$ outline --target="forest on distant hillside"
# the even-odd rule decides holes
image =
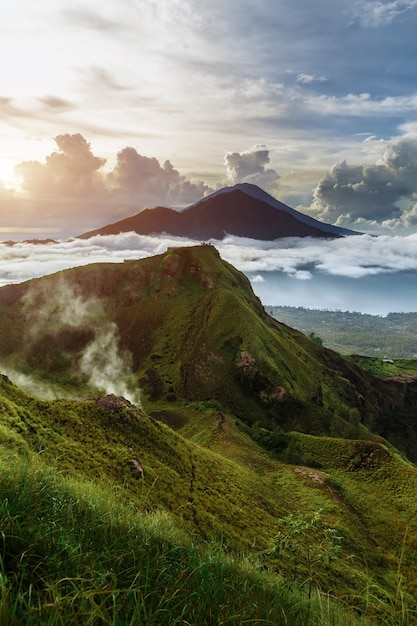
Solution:
[[[387,358],[417,358],[417,312],[405,313],[390,313],[386,316],[380,316],[339,310],[309,309],[302,307],[278,306],[266,306],[266,311],[276,319],[313,337],[322,342],[324,346],[345,354],[357,354]]]

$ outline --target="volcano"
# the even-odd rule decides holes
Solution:
[[[159,206],[151,209],[146,209],[130,217],[80,235],[79,238],[89,238],[96,235],[111,235],[132,231],[142,235],[154,235],[165,234],[203,241],[211,239],[220,240],[229,235],[267,241],[285,237],[337,238],[360,233],[321,222],[294,209],[279,201],[255,185],[246,183],[230,187],[222,188],[185,209],[177,210]]]

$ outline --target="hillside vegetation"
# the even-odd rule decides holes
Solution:
[[[414,516],[414,494],[417,487],[417,469],[384,444],[290,433],[285,462],[263,450],[238,428],[230,415],[219,421],[218,412],[209,406],[192,409],[178,432],[122,401],[111,398],[79,402],[35,400],[3,378],[1,388],[2,422],[0,482],[3,502],[1,511],[2,615],[28,624],[54,623],[92,614],[103,623],[184,624],[243,624],[245,620],[273,624],[360,623],[361,615],[366,617],[365,623],[413,623],[417,579],[415,570],[417,537]],[[139,458],[145,474],[140,477],[133,460]],[[291,550],[285,550],[284,536],[295,542]],[[318,590],[331,594],[319,601]],[[218,595],[215,608],[212,604],[213,591]]]
[[[204,246],[188,249],[172,249],[157,257],[122,264],[94,265],[0,289],[0,347],[4,373],[0,380],[0,459],[1,517],[0,624],[129,624],[414,624],[417,607],[417,528],[415,520],[416,466],[379,432],[396,411],[409,421],[407,433],[391,432],[401,450],[414,434],[415,386],[396,380],[382,380],[267,315],[242,274],[221,260],[214,247]],[[38,388],[38,394],[24,392],[10,378]]]
[[[192,248],[173,248],[163,255],[137,261],[86,266],[0,289],[0,357],[4,371],[15,370],[58,386],[79,395],[83,387],[87,395],[93,387],[109,391],[117,382],[127,399],[134,399],[141,388],[144,400],[174,403],[215,399],[218,403],[252,427],[256,424],[271,431],[295,429],[316,434],[346,434],[350,410],[358,409],[363,424],[373,428],[387,408],[406,405],[409,400],[402,384],[379,381],[336,353],[327,350],[301,333],[276,321],[267,315],[244,275],[220,259],[215,247],[205,245]]]

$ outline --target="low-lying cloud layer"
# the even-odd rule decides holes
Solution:
[[[281,275],[292,280],[286,283],[287,291],[292,285],[300,293],[300,287],[323,277],[350,279],[360,284],[361,279],[382,275],[392,276],[394,282],[398,273],[407,272],[417,276],[417,234],[405,236],[374,236],[364,235],[332,240],[321,240],[306,238],[286,238],[272,242],[265,242],[229,236],[222,241],[213,241],[222,258],[231,263],[251,279],[255,292],[262,287],[262,299],[265,304],[281,304],[281,294],[271,289],[270,294],[263,283],[271,276]],[[112,236],[97,236],[87,240],[77,239],[40,245],[21,243],[10,246],[0,243],[0,284],[20,282],[67,268],[97,262],[122,262],[126,259],[138,259],[164,252],[170,246],[196,245],[200,242],[171,237],[160,237],[142,236],[131,232]],[[359,301],[348,307],[352,310],[361,310]],[[325,305],[318,295],[316,306],[320,308]],[[385,292],[384,296],[390,308],[390,294]],[[332,280],[332,290],[337,290],[337,284]],[[417,311],[417,294],[413,308]],[[391,310],[398,310],[392,302]],[[297,306],[301,302],[298,295]]]

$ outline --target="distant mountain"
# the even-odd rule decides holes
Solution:
[[[254,184],[243,183],[232,187],[227,187],[215,192],[207,197],[180,211],[162,207],[146,209],[131,217],[80,235],[79,238],[88,238],[97,235],[106,235],[132,231],[142,235],[159,234],[166,234],[199,240],[222,239],[227,235],[233,235],[261,240],[273,240],[284,237],[341,237],[360,233],[320,222],[295,210],[277,200]]]

